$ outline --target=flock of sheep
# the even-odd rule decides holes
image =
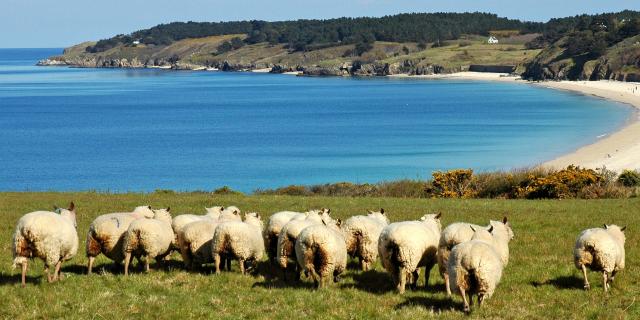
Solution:
[[[132,258],[136,258],[148,272],[150,259],[155,259],[160,263],[174,250],[179,250],[186,269],[210,263],[214,264],[216,273],[225,268],[230,269],[231,260],[237,260],[243,275],[267,254],[272,265],[279,266],[285,279],[289,276],[299,279],[302,273],[312,278],[317,287],[323,287],[330,281],[337,282],[346,268],[348,256],[358,258],[363,271],[370,270],[379,257],[386,271],[391,275],[399,293],[403,293],[407,284],[416,288],[421,267],[425,267],[426,287],[431,268],[437,264],[445,282],[446,292],[450,296],[452,290],[460,294],[464,303],[464,311],[468,312],[476,294],[479,306],[493,294],[509,259],[509,241],[515,236],[506,217],[501,221],[491,221],[487,227],[465,223],[453,223],[441,231],[440,214],[428,214],[415,221],[390,222],[383,209],[347,219],[344,223],[331,217],[329,209],[313,210],[303,213],[286,211],[275,213],[268,219],[265,228],[259,213],[246,213],[243,221],[238,207],[212,207],[203,215],[180,215],[172,218],[169,209],[153,209],[149,206],[139,206],[131,212],[112,213],[99,216],[92,223],[87,234],[86,249],[88,260],[88,273],[92,272],[95,257],[102,253],[118,265],[124,262],[124,274],[128,274]],[[18,221],[13,238],[14,267],[21,266],[24,287],[29,258],[40,257],[44,262],[48,282],[60,280],[60,265],[77,254],[78,242],[75,205],[71,203],[68,209],[57,208],[55,212],[39,211],[26,214]],[[612,224],[603,227],[585,230],[578,237],[574,251],[575,266],[584,272],[585,290],[590,288],[587,276],[587,268],[602,272],[604,290],[607,291],[617,272],[625,268],[624,229]]]

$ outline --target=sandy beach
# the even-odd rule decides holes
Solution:
[[[593,143],[582,147],[570,153],[544,163],[541,165],[556,168],[562,168],[572,164],[594,169],[604,167],[618,172],[625,169],[640,169],[640,113],[637,113],[621,130],[602,137]],[[527,82],[519,77],[506,74],[494,73],[466,72],[461,73],[411,76],[407,75],[395,75],[390,77],[436,79],[457,79],[495,81],[516,82],[540,86],[553,89],[566,90],[594,96],[628,104],[640,110],[640,83],[613,81],[589,81]]]

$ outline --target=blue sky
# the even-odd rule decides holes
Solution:
[[[328,18],[344,16],[379,16],[404,12],[436,12],[440,11],[455,12],[476,11],[491,12],[506,17],[538,21],[545,21],[553,17],[561,17],[584,13],[612,12],[627,9],[640,10],[640,0],[485,0],[280,0],[110,0],[104,1],[80,0],[1,0],[0,13],[0,47],[64,47],[84,41],[106,38],[119,33],[128,33],[164,22],[181,21],[218,21],[259,19],[272,21],[302,18]]]

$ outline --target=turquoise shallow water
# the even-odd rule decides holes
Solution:
[[[75,190],[150,191],[159,188],[181,190],[209,190],[225,185],[244,191],[293,184],[308,184],[343,181],[370,182],[403,178],[428,178],[432,171],[456,168],[471,168],[480,171],[530,166],[570,151],[622,126],[632,113],[631,108],[612,102],[576,94],[520,84],[447,80],[312,78],[265,74],[147,70],[115,70],[33,66],[38,59],[60,53],[61,49],[0,49],[0,190]]]

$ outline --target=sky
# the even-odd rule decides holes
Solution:
[[[627,9],[640,11],[640,0],[432,0],[241,0],[111,0],[103,1],[81,0],[0,0],[0,48],[52,48],[65,47],[85,41],[103,39],[118,34],[126,34],[162,23],[178,21],[222,21],[258,19],[272,21],[304,18],[309,19],[316,18],[320,19],[347,16],[379,16],[410,12],[489,12],[511,18],[534,21],[545,21],[554,17],[562,17],[585,13],[615,12]]]

